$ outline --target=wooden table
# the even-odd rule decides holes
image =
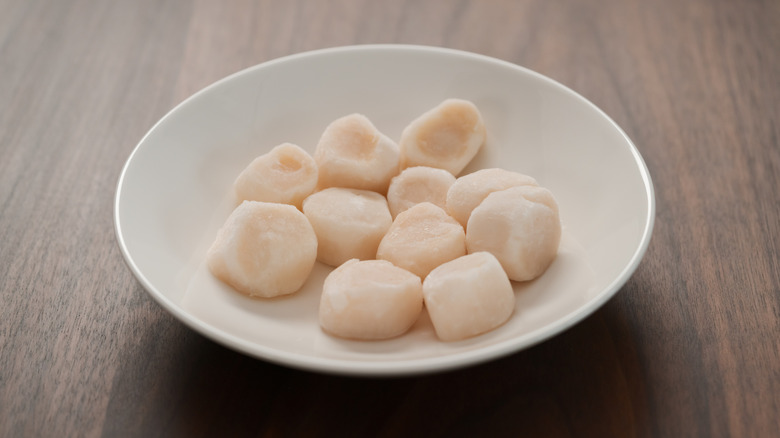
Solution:
[[[780,1],[738,1],[721,0],[477,1],[192,1],[0,0],[0,436],[492,436],[778,436],[780,432]],[[653,176],[657,201],[655,231],[646,257],[624,288],[598,312],[566,332],[538,346],[486,364],[441,374],[389,379],[336,377],[283,368],[233,352],[187,329],[151,299],[125,265],[115,240],[112,212],[116,183],[123,164],[144,133],[178,102],[221,77],[266,60],[311,49],[360,43],[408,43],[451,47],[485,54],[523,65],[570,86],[610,114],[636,143]]]

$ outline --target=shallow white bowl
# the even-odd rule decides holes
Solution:
[[[280,58],[236,73],[200,91],[172,110],[147,133],[128,159],[119,180],[115,204],[115,226],[119,244],[130,269],[155,300],[189,327],[216,341],[251,356],[302,369],[354,375],[399,375],[437,371],[478,363],[522,350],[565,330],[595,311],[617,292],[636,269],[649,244],[654,218],[654,198],[651,179],[641,156],[627,136],[607,115],[578,94],[550,79],[511,63],[475,54],[432,47],[377,45],[327,49]],[[347,341],[327,336],[318,327],[317,312],[322,281],[331,269],[318,264],[302,290],[291,296],[269,300],[248,299],[213,278],[203,264],[205,252],[233,206],[229,193],[235,176],[253,159],[281,142],[292,142],[311,152],[328,122],[352,112],[365,113],[382,132],[397,140],[403,128],[414,118],[449,97],[469,99],[481,109],[489,132],[486,145],[463,174],[482,168],[501,167],[531,175],[556,195],[564,230],[559,257],[542,277],[530,283],[515,284],[517,311],[507,324],[485,335],[454,343],[439,342],[425,313],[409,333],[395,339],[378,342]]]

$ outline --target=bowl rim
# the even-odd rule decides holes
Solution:
[[[115,236],[125,262],[147,293],[160,305],[188,327],[211,340],[249,356],[293,368],[321,373],[356,376],[394,376],[419,375],[450,370],[487,362],[531,347],[563,332],[582,321],[601,307],[621,289],[638,267],[648,248],[654,227],[656,204],[653,183],[647,166],[636,146],[619,125],[601,109],[580,94],[551,78],[514,63],[486,55],[446,47],[406,44],[360,44],[325,48],[297,53],[265,61],[228,75],[199,90],[173,107],[149,129],[133,149],[123,166],[116,184],[113,211]],[[200,96],[237,77],[302,58],[360,51],[416,52],[459,57],[518,71],[554,86],[598,113],[617,131],[629,147],[642,179],[647,199],[647,210],[640,242],[618,276],[594,298],[565,317],[524,335],[472,350],[442,356],[394,361],[359,361],[333,358],[315,357],[294,352],[284,351],[247,341],[196,318],[158,290],[139,268],[125,242],[121,217],[122,193],[129,167],[149,136],[179,110]]]

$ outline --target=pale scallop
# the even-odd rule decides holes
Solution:
[[[396,143],[377,129],[368,118],[360,114],[352,114],[333,121],[324,131],[315,149],[314,159],[319,169],[318,187],[321,189],[329,187],[343,187],[370,190],[385,194],[392,177],[399,173],[399,148]]]
[[[398,215],[379,245],[376,258],[386,260],[423,278],[433,269],[444,263],[466,254],[465,239],[465,233],[462,226],[439,207],[429,202],[423,202],[412,207]]]
[[[242,293],[254,297],[272,297],[294,293],[300,289],[310,274],[316,259],[317,251],[317,239],[311,225],[304,215],[292,205],[251,201],[244,201],[233,211],[217,234],[216,240],[208,251],[207,260],[208,266],[213,275]]]
[[[374,260],[365,261],[349,260],[330,273],[324,281],[319,310],[319,319],[321,327],[328,333],[344,338],[364,340],[375,340],[395,337],[407,332],[418,318],[423,306],[422,287],[419,277],[386,261]]]
[[[515,298],[511,283],[498,260],[489,252],[477,252],[459,258],[437,267],[425,279],[423,285],[424,302],[438,337],[444,341],[457,341],[488,332],[505,323],[514,312]]]
[[[291,204],[300,209],[303,200],[313,192],[317,184],[318,178],[318,170],[314,159],[304,150],[298,146],[290,143],[284,143],[275,147],[269,152],[254,159],[240,174],[233,185],[237,197],[240,201],[247,200]]]
[[[529,185],[534,186],[538,185],[535,179],[527,175],[499,168],[491,168],[481,170],[459,177],[449,189],[446,198],[446,209],[448,213],[465,227],[473,209],[479,205],[490,193],[512,187]]]
[[[337,266],[352,258],[365,260],[375,258],[380,241],[392,224],[392,219],[385,197],[375,192],[363,190],[342,188],[328,188],[310,196],[303,202],[303,212],[312,225],[319,243],[317,259],[321,262],[333,266]]]
[[[551,192],[545,188],[534,186],[519,186],[489,194],[481,204],[473,210],[468,223],[466,240],[469,253],[487,251],[495,255],[511,280],[518,281],[531,280],[541,275],[549,266],[557,255],[561,234],[558,206]]]
[[[427,166],[445,169],[456,177],[474,157],[485,142],[486,130],[482,117],[477,107],[470,101],[459,99],[447,99],[434,108],[424,113],[410,123],[403,131],[399,144],[401,152],[401,169],[416,166]]]
[[[446,170],[424,166],[409,167],[392,179],[387,194],[387,199],[391,214],[394,218],[400,213],[421,202],[430,202],[444,209],[446,205],[447,194],[450,187],[455,181],[455,177]]]

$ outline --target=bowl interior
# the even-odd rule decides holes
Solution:
[[[637,150],[616,124],[588,101],[556,82],[515,65],[474,54],[434,48],[407,46],[359,46],[306,53],[268,62],[230,76],[197,93],[170,112],[145,136],[127,162],[118,186],[115,217],[119,243],[132,270],[153,297],[186,324],[217,341],[254,356],[294,366],[323,371],[372,374],[396,374],[436,370],[473,363],[518,350],[556,334],[590,314],[616,292],[635,269],[646,248],[652,228],[654,203],[651,180]],[[532,283],[514,284],[519,304],[511,321],[492,333],[461,342],[439,343],[424,316],[409,333],[396,339],[372,343],[337,340],[321,333],[316,320],[321,281],[330,269],[319,264],[302,291],[290,297],[270,300],[252,300],[239,295],[211,277],[202,265],[205,252],[233,205],[229,194],[234,177],[254,158],[283,142],[292,142],[313,153],[319,136],[330,121],[349,113],[365,113],[383,133],[397,140],[403,128],[415,117],[451,96],[471,100],[481,109],[488,131],[488,142],[463,174],[482,168],[501,167],[528,174],[552,191],[559,203],[564,232],[560,255],[545,275]]]

